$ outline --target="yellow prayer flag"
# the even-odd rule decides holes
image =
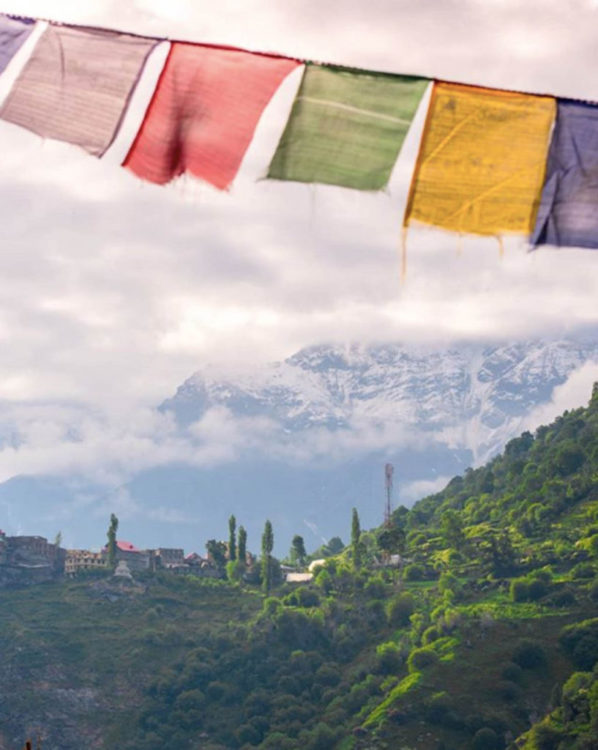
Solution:
[[[405,215],[405,226],[416,221],[456,231],[484,235],[496,235],[506,232],[530,233],[533,229],[545,172],[550,135],[557,104],[552,97],[536,96],[441,82],[437,82],[434,87]]]

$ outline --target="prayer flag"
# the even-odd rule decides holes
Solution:
[[[417,221],[455,231],[486,235],[496,235],[506,232],[530,233],[535,220],[545,170],[549,139],[555,111],[555,101],[552,97],[536,96],[441,82],[435,84],[405,215],[405,225]]]
[[[124,164],[141,178],[159,184],[164,184],[187,171],[221,189],[227,188],[237,173],[263,110],[283,80],[299,63],[294,60],[225,49],[176,42],[172,48],[145,119]]]
[[[6,16],[0,16],[0,73],[4,71],[10,61],[20,48],[29,36],[34,27],[34,21],[17,19]]]
[[[93,155],[101,156],[113,141],[133,90],[138,80],[147,57],[157,41],[109,31],[50,25],[38,41],[29,60],[16,81],[0,113],[2,119],[26,128],[44,137],[68,142],[81,147]]]
[[[559,246],[572,246],[598,249],[598,106],[577,102],[559,100],[557,106],[557,117],[548,159],[546,178],[535,228],[531,240],[533,245],[549,244]]]
[[[286,127],[269,168],[268,177],[274,179],[325,183],[365,190],[378,190],[386,186],[417,107],[429,81],[421,78],[376,73],[329,66],[309,65],[306,69]]]

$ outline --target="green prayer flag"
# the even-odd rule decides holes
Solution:
[[[329,66],[307,65],[288,121],[269,168],[268,177],[272,179],[324,183],[365,190],[375,190],[385,188],[416,110],[428,83],[427,79],[354,70]]]

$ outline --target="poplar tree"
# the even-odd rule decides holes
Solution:
[[[236,519],[234,515],[231,515],[228,522],[229,526],[229,538],[228,555],[229,561],[233,561],[237,559],[236,538]]]
[[[360,568],[362,563],[362,546],[360,540],[361,533],[359,517],[356,508],[353,508],[352,513],[351,539],[353,560],[353,564],[356,569]]]
[[[108,540],[107,549],[107,564],[109,568],[114,568],[116,564],[116,541],[118,526],[118,519],[113,512],[110,517],[110,523],[107,535]]]
[[[262,558],[261,562],[262,576],[262,586],[266,594],[269,594],[272,584],[272,558],[271,554],[273,549],[273,531],[271,523],[268,519],[265,524],[264,531],[262,537]]]
[[[292,544],[290,552],[290,556],[291,560],[295,562],[301,566],[303,566],[305,562],[306,554],[305,546],[303,537],[299,535],[295,535],[292,540]]]
[[[238,548],[237,552],[240,563],[244,566],[246,563],[246,553],[247,533],[244,527],[240,525],[238,535]]]

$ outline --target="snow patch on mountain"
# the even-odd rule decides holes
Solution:
[[[296,447],[300,444],[311,446],[311,453],[366,453],[372,450],[396,450],[404,444],[439,442],[450,448],[471,450],[475,464],[484,462],[527,425],[531,412],[550,401],[555,388],[564,384],[573,372],[590,362],[598,363],[598,343],[569,340],[550,342],[535,341],[493,346],[455,346],[437,350],[392,344],[373,346],[313,346],[300,351],[282,362],[269,363],[246,373],[222,372],[208,366],[191,376],[161,408],[174,414],[181,429],[201,421],[213,407],[225,408],[235,418],[268,419]]]

